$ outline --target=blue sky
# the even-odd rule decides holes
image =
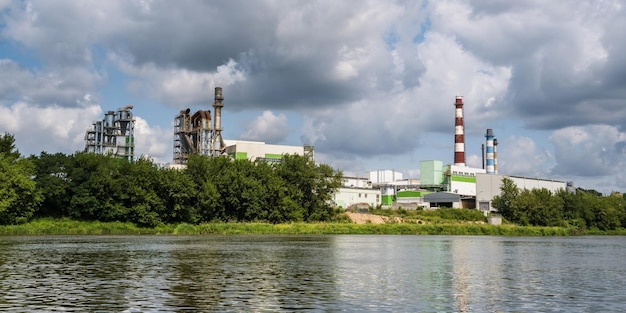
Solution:
[[[465,106],[466,156],[469,166],[481,167],[480,149],[486,128],[492,128],[499,141],[500,173],[573,181],[577,186],[606,192],[626,190],[626,46],[622,33],[626,26],[625,1],[378,1],[190,1],[175,2],[159,0],[98,1],[22,1],[0,0],[0,132],[13,133],[21,154],[38,154],[42,151],[70,153],[84,149],[84,133],[94,120],[101,120],[104,112],[132,104],[136,119],[137,154],[147,154],[159,162],[172,162],[173,118],[181,109],[211,109],[214,86],[224,88],[223,126],[225,139],[244,139],[291,145],[314,144],[317,160],[355,176],[371,170],[392,169],[419,179],[419,160],[437,159],[447,163],[453,162],[454,98],[463,95]]]

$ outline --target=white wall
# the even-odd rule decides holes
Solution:
[[[494,197],[500,194],[500,188],[502,184],[502,179],[506,177],[511,179],[519,189],[526,189],[530,190],[540,188],[545,188],[554,193],[566,188],[566,182],[562,181],[546,179],[532,178],[516,176],[510,176],[499,174],[477,174],[476,189],[476,207],[482,210],[481,203],[483,203],[483,207],[488,202],[489,210],[492,210],[491,202]]]
[[[372,188],[372,184],[367,178],[351,177],[345,177],[344,175],[343,179],[342,186],[346,187],[367,188]]]
[[[351,188],[347,188],[343,187],[337,190],[333,197],[333,201],[334,201],[336,205],[341,207],[346,208],[354,204],[361,203],[366,203],[374,207],[378,206],[381,202],[381,191],[377,189]]]
[[[265,154],[291,154],[304,155],[304,146],[298,146],[276,145],[265,144],[264,142],[244,141],[229,140],[225,140],[225,143],[227,152],[246,152],[248,159],[253,161],[257,158],[265,158]]]
[[[374,184],[387,183],[394,182],[398,180],[402,180],[404,178],[403,177],[402,173],[391,170],[379,170],[375,171],[370,171],[369,173],[369,177],[370,181]]]

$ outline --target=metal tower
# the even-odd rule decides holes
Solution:
[[[85,138],[86,145],[84,151],[86,152],[110,155],[131,160],[134,158],[134,125],[135,121],[131,111],[134,106],[128,105],[116,111],[108,111],[102,121],[97,121],[93,122],[92,127],[86,131]]]

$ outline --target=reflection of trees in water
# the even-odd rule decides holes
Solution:
[[[0,274],[3,278],[0,282],[0,289],[4,295],[3,306],[21,308],[17,311],[27,310],[45,311],[54,310],[76,310],[80,308],[87,311],[100,310],[119,310],[125,308],[126,298],[125,293],[128,286],[125,279],[127,272],[127,256],[106,243],[94,244],[79,238],[57,237],[46,238],[35,237],[26,239],[30,242],[20,242],[20,249],[12,250],[6,257],[6,265],[10,264],[10,268],[2,266]]]
[[[169,291],[173,297],[167,304],[173,307],[213,310],[253,310],[287,310],[318,309],[328,304],[336,303],[336,291],[333,270],[332,238],[318,236],[311,240],[307,237],[263,236],[201,237],[199,238],[192,247],[172,253],[172,275],[168,277]]]

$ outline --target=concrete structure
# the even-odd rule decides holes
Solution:
[[[442,161],[434,160],[424,160],[420,162],[420,180],[422,186],[441,186],[444,182],[444,169]]]
[[[368,178],[358,177],[351,177],[347,176],[342,178],[342,187],[338,189],[333,196],[333,200],[336,206],[346,209],[352,206],[357,205],[361,207],[363,206],[374,207],[381,205],[381,190],[376,188],[372,188],[372,183]]]
[[[223,102],[222,88],[216,86],[213,106],[214,110],[214,118],[212,123],[210,111],[199,110],[192,115],[190,113],[190,109],[183,110],[174,118],[174,139],[173,160],[175,164],[186,164],[190,155],[195,154],[213,156],[218,156],[224,153],[225,144],[222,138],[221,113]]]
[[[394,185],[386,184],[384,185],[379,185],[378,188],[381,192],[381,205],[386,206],[391,206],[395,201],[395,196],[396,188]]]
[[[224,140],[225,148],[224,153],[234,159],[248,159],[252,161],[259,160],[274,162],[280,161],[285,154],[305,155],[305,146],[270,145],[263,142],[235,140]]]
[[[337,190],[333,197],[333,200],[336,206],[346,209],[354,205],[365,205],[373,207],[376,207],[381,204],[381,190],[377,189],[365,188],[356,188],[342,187]]]
[[[445,207],[450,208],[461,208],[461,199],[460,195],[454,193],[444,192],[439,192],[428,194],[423,196],[424,205],[429,208]]]
[[[415,204],[418,206],[424,206],[424,196],[433,192],[422,190],[400,190],[396,192],[396,199],[395,203],[399,204]]]
[[[91,128],[86,131],[85,138],[85,152],[110,155],[131,160],[134,158],[134,125],[135,121],[131,111],[134,106],[128,105],[116,111],[108,111],[102,121],[94,121]]]
[[[396,182],[396,181],[403,180],[403,174],[400,172],[395,171],[391,170],[379,170],[375,171],[371,171],[367,174],[370,180],[373,184],[380,184]]]
[[[455,130],[454,153],[454,166],[465,166],[465,153],[464,130],[463,103],[462,97],[458,96],[457,95],[455,103]]]
[[[562,189],[566,190],[566,182],[557,180],[534,178],[496,174],[488,174],[476,173],[476,206],[479,210],[486,211],[492,211],[496,210],[492,206],[492,201],[495,196],[499,195],[501,191],[502,179],[506,177],[512,180],[519,189],[530,189],[545,188],[554,193]]]
[[[352,188],[365,188],[372,189],[372,183],[369,179],[360,177],[356,177],[344,176],[342,179],[342,186]]]
[[[450,165],[444,174],[449,177],[448,182],[448,189],[450,192],[458,194],[464,196],[476,196],[476,174],[486,173],[484,169],[474,168],[463,166]]]

